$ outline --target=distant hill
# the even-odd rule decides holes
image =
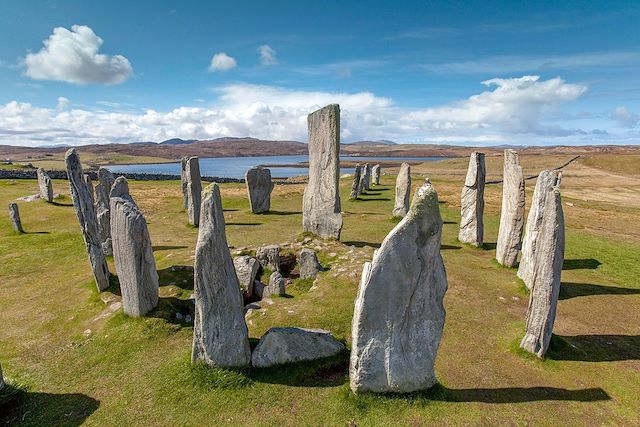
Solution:
[[[185,140],[178,138],[171,138],[173,139],[166,140],[159,143],[161,145],[179,145],[190,144],[197,141],[198,140]]]
[[[367,140],[363,140],[361,141],[357,141],[352,143],[346,144],[344,145],[351,145],[368,146],[389,145],[398,145],[396,142],[388,140],[381,140],[373,141]]]

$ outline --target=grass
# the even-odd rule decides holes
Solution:
[[[26,235],[13,234],[7,214],[0,216],[0,361],[14,397],[9,408],[0,411],[0,422],[22,425],[129,425],[133,420],[140,425],[341,425],[506,424],[573,425],[596,424],[635,425],[640,419],[638,373],[640,369],[638,307],[640,300],[640,238],[632,231],[640,216],[640,209],[570,197],[575,206],[565,208],[567,239],[565,270],[551,350],[544,361],[519,352],[528,297],[514,270],[502,267],[493,261],[500,205],[500,185],[489,185],[486,190],[485,241],[490,244],[481,249],[457,243],[460,186],[464,176],[465,161],[456,159],[413,168],[415,189],[428,174],[439,193],[444,223],[442,249],[450,285],[445,300],[447,319],[436,366],[440,385],[430,390],[408,395],[353,395],[348,388],[347,352],[329,360],[264,370],[223,370],[190,363],[192,324],[184,321],[192,306],[187,300],[193,291],[193,256],[198,229],[187,226],[178,182],[131,182],[131,192],[148,220],[161,286],[159,307],[143,319],[133,319],[110,307],[118,298],[117,279],[102,295],[95,292],[84,246],[65,182],[54,179],[54,191],[64,194],[67,203],[19,202]],[[296,326],[327,329],[349,346],[351,341],[351,317],[362,267],[395,224],[389,218],[393,205],[394,175],[383,175],[382,183],[356,201],[349,201],[350,179],[340,182],[344,225],[340,241],[306,240],[301,230],[302,185],[277,185],[272,198],[273,215],[251,215],[243,185],[221,184],[228,240],[233,249],[250,254],[260,245],[286,243],[285,256],[299,251],[302,245],[316,249],[325,269],[315,281],[294,279],[287,289],[288,298],[275,298],[247,318],[252,345],[271,326]],[[36,181],[0,180],[0,205],[38,190]],[[578,163],[566,172],[562,190],[580,195],[578,174],[584,166]],[[524,168],[531,170],[563,163],[558,156],[537,156]],[[489,175],[499,175],[502,165],[489,158]],[[527,181],[528,205],[534,182]]]

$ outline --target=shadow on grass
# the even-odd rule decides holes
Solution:
[[[441,244],[440,249],[443,250],[458,250],[462,248],[461,246],[449,245],[445,244]]]
[[[193,326],[193,321],[195,308],[193,300],[181,299],[174,297],[160,297],[156,308],[145,316],[164,320],[169,323],[183,327],[189,327]],[[191,322],[187,322],[187,314],[191,318]]]
[[[48,231],[23,231],[22,234],[50,234],[50,232]]]
[[[354,246],[359,248],[366,247],[378,248],[382,245],[380,243],[376,243],[363,241],[343,241],[342,243],[348,246]]]
[[[602,263],[596,259],[590,258],[584,259],[565,259],[563,265],[563,270],[591,269],[597,269]]]
[[[580,361],[591,362],[601,362],[635,360],[640,360],[640,335],[589,335],[563,336],[553,335],[546,358],[554,360]]]
[[[278,211],[270,210],[270,211],[262,213],[261,215],[265,215],[267,216],[271,215],[276,216],[283,216],[296,215],[300,215],[303,213],[300,211]]]
[[[484,242],[481,247],[481,249],[486,250],[492,250],[496,249],[497,245],[495,242],[491,243],[488,242]]]
[[[443,224],[447,225],[448,224],[458,224],[458,222],[454,221],[443,221]]]
[[[157,271],[160,286],[164,286],[173,285],[185,290],[193,290],[194,271],[192,266],[180,265],[175,265],[170,267],[163,269]]]
[[[344,384],[348,381],[349,351],[345,350],[338,355],[331,357],[309,362],[301,362],[267,368],[252,368],[250,375],[251,379],[256,382],[287,385],[297,387],[332,387]]]
[[[157,246],[153,246],[152,249],[155,253],[155,251],[172,250],[177,249],[183,249],[188,247],[186,246],[169,246],[171,245],[165,246],[159,245]]]
[[[78,393],[61,394],[30,392],[17,388],[8,383],[0,394],[0,425],[7,425],[25,424],[32,425],[54,425],[79,426],[83,424],[90,415],[98,409],[100,402],[86,395]]]
[[[364,198],[360,199],[360,198],[353,200],[354,201],[364,202],[377,201],[388,201],[391,199],[389,198],[377,197],[374,197],[370,198]]]
[[[559,295],[559,299],[562,300],[583,296],[602,295],[635,295],[640,294],[640,289],[635,289],[612,286],[581,283],[566,282],[562,282]]]
[[[225,226],[258,226],[263,224],[260,222],[229,222],[225,224],[227,225]]]
[[[64,203],[53,201],[50,204],[54,206],[65,207],[72,207],[73,205],[73,203]]]

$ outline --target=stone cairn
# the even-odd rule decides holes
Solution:
[[[271,193],[274,187],[271,177],[271,173],[269,169],[258,166],[250,168],[245,174],[245,181],[249,200],[250,208],[252,213],[262,213],[270,211],[270,199]]]
[[[519,158],[518,154],[515,150],[507,149],[504,153],[503,180],[503,190],[499,232],[497,240],[496,253],[496,259],[500,264],[511,268],[516,266],[517,262],[518,254],[521,248],[522,237],[524,221],[525,197],[525,184],[522,169],[519,162]]]
[[[381,168],[380,164],[377,164],[372,167],[372,181],[373,185],[380,185]]]
[[[113,255],[111,235],[110,214],[110,192],[115,180],[113,174],[105,168],[100,167],[98,171],[98,183],[95,187],[95,194],[96,198],[95,202],[95,206],[102,249],[105,255]]]
[[[340,143],[340,109],[338,104],[331,104],[308,115],[309,180],[303,195],[303,231],[312,233],[322,238],[332,238],[339,239],[343,223],[339,191],[340,165],[339,159]]]
[[[537,236],[534,243],[533,252],[536,260],[533,266],[531,281],[531,290],[526,318],[526,333],[520,344],[521,348],[542,358],[547,352],[552,334],[561,283],[561,274],[564,258],[565,230],[561,198],[559,188],[555,186],[544,196],[544,203],[537,207],[543,211],[537,229]]]
[[[12,225],[15,231],[19,233],[24,233],[24,231],[21,222],[18,205],[14,202],[13,202],[9,204],[9,214]]]
[[[109,287],[109,272],[104,253],[102,247],[98,230],[97,218],[92,195],[83,174],[81,163],[78,155],[75,149],[71,149],[66,152],[65,159],[67,174],[70,186],[70,190],[74,206],[80,225],[92,270],[97,287],[99,291],[103,291]]]
[[[243,302],[226,237],[222,204],[218,185],[214,183],[208,186],[203,192],[202,209],[202,223],[199,230],[196,248],[194,285],[195,303],[194,331],[192,351],[192,361],[202,361],[211,366],[220,367],[233,367],[249,365],[251,357],[247,328],[243,313]]]
[[[437,193],[428,180],[415,194],[410,210],[402,221],[390,232],[374,255],[372,261],[365,263],[355,305],[352,327],[352,347],[350,363],[350,387],[355,392],[409,392],[429,388],[438,382],[433,368],[445,321],[445,312],[443,301],[447,287],[446,271],[440,252],[442,226]]]
[[[553,189],[560,186],[560,172],[553,170],[543,170],[538,176],[532,199],[531,207],[528,215],[526,232],[522,244],[522,254],[518,269],[517,276],[522,279],[528,289],[532,290],[536,270],[539,259],[536,253],[537,241],[540,235],[545,213],[544,207],[546,206],[548,197],[553,194]]]
[[[195,226],[199,226],[199,222],[201,202],[201,193],[202,191],[201,180],[198,157],[189,157],[186,162],[185,173],[184,178],[186,181],[187,208],[189,223]]]
[[[354,175],[352,185],[350,196],[350,199],[353,200],[357,199],[360,193],[360,182],[362,173],[360,164],[358,162],[355,167]]]
[[[53,201],[54,194],[53,193],[52,180],[43,168],[37,168],[37,177],[39,188],[40,197],[47,202],[50,203]]]
[[[485,166],[485,153],[473,152],[470,157],[468,169],[461,195],[461,217],[458,241],[480,247],[483,245],[483,222],[484,200],[484,191],[486,171]]]
[[[409,209],[411,193],[411,182],[410,165],[404,161],[401,166],[396,180],[395,195],[395,205],[392,213],[393,217],[400,218],[404,217],[407,213]]]
[[[186,169],[187,165],[188,157],[181,157],[181,186],[183,197],[183,206],[186,210],[188,207],[188,199],[189,201],[187,185],[188,181],[187,176],[187,171]]]
[[[133,317],[139,317],[143,316],[156,307],[158,302],[158,278],[152,245],[145,218],[129,194],[127,180],[123,177],[119,177],[114,184],[115,191],[111,191],[110,206],[110,215],[111,231],[114,260],[122,294],[122,304],[124,313]]]

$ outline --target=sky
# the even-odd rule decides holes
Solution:
[[[640,144],[640,2],[636,1],[336,1],[187,1],[147,0],[127,1],[3,0],[0,4],[0,144],[33,146],[160,141],[171,138],[208,139],[228,136],[307,141],[306,114],[333,102],[341,105],[341,142],[384,139],[404,143],[428,143],[483,146],[510,144],[533,145]]]

